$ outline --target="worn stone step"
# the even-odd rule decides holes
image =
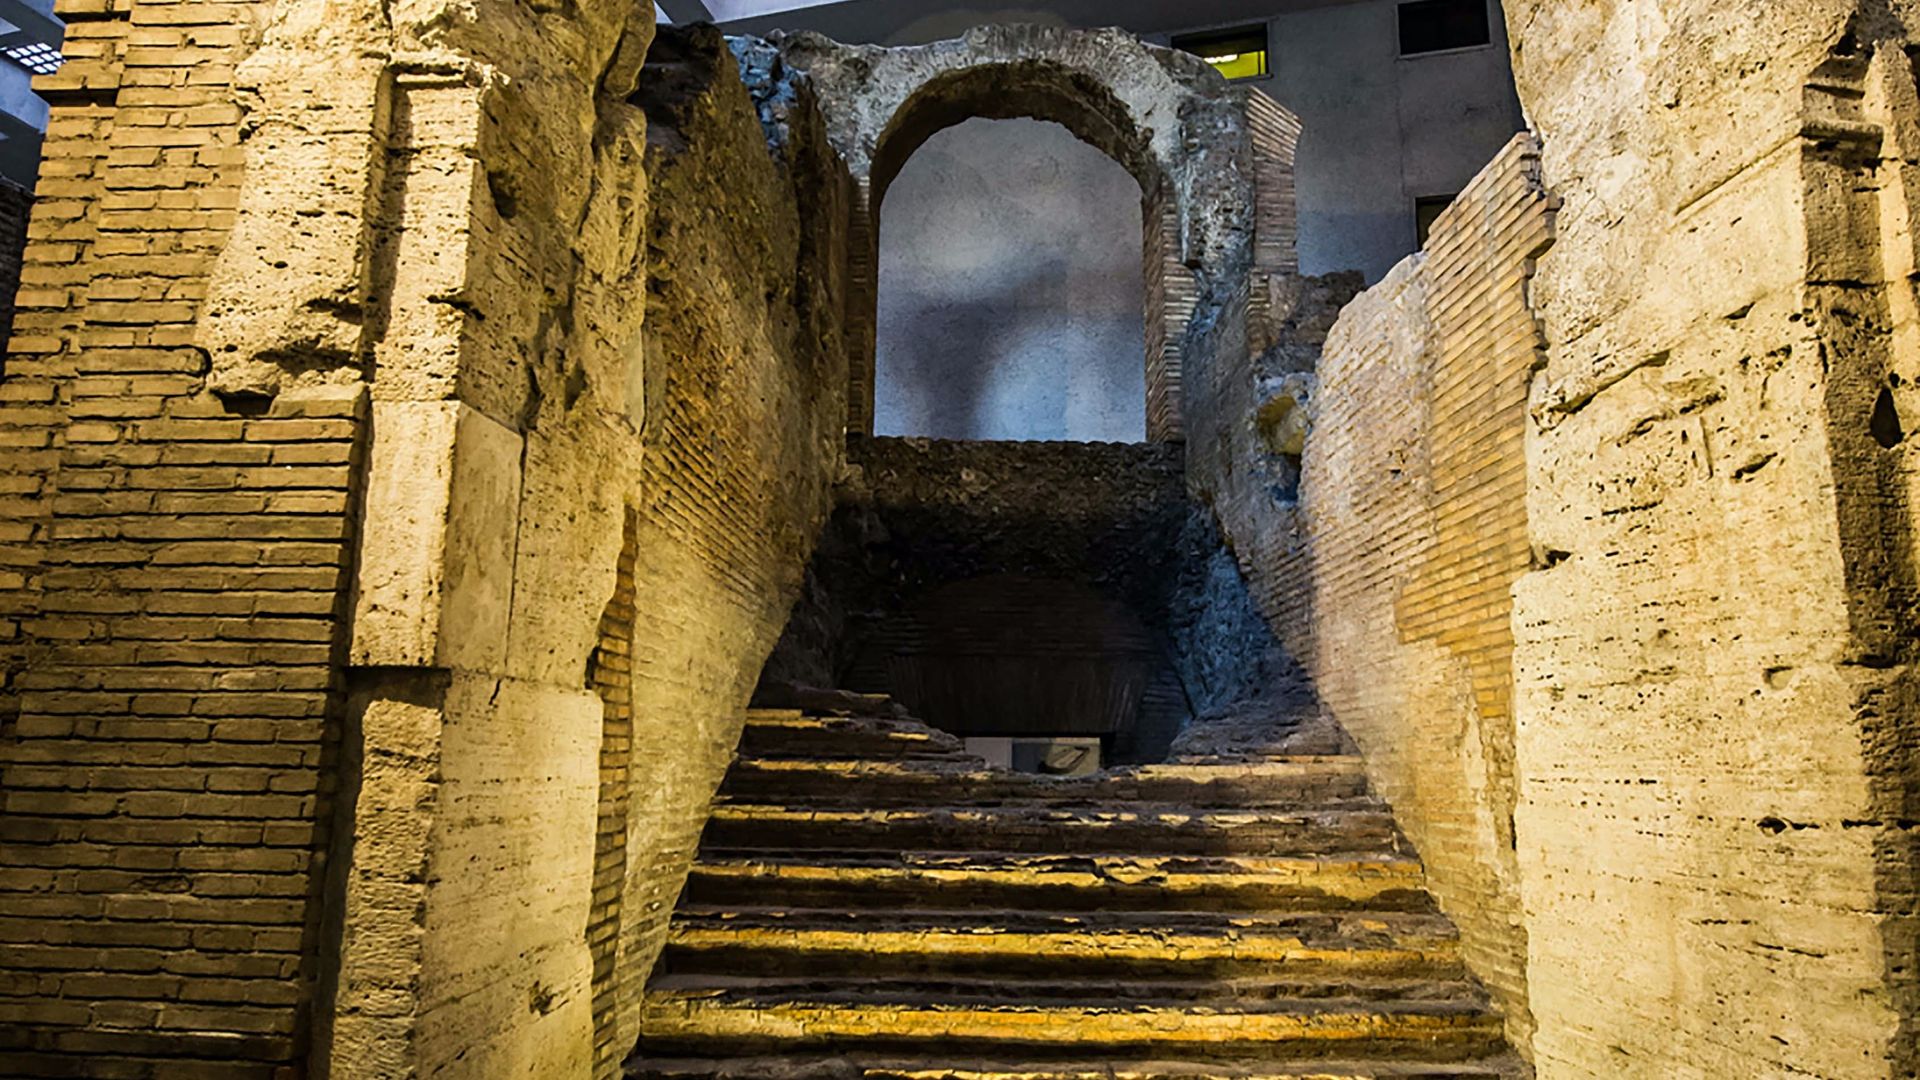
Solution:
[[[1288,855],[1396,851],[1401,847],[1390,813],[1383,809],[1312,811],[1266,809],[1202,810],[1184,808],[921,807],[867,809],[745,804],[715,806],[702,840],[709,851],[884,850],[989,851],[1074,854],[1110,852],[1213,855]]]
[[[767,759],[743,757],[732,766],[721,793],[728,802],[874,807],[951,804],[1032,803],[1065,806],[1105,802],[1141,806],[1162,803],[1200,808],[1371,805],[1363,762],[1354,757],[1309,757],[1230,765],[1169,764],[1118,769],[1085,777],[1049,777],[968,766],[966,760]]]
[[[1240,976],[1422,977],[1453,980],[1462,974],[1456,929],[1441,915],[1390,912],[1221,915],[1198,913],[863,913],[829,910],[715,910],[683,905],[672,925],[658,972],[663,975],[720,974],[739,976],[928,974],[1011,975],[1039,978],[1063,972],[1081,978],[1228,978]]]
[[[1432,911],[1419,860],[1398,855],[1277,858],[1258,857],[906,853],[859,860],[731,858],[708,854],[693,869],[682,897],[687,904],[833,908],[864,910],[904,907],[961,910],[1088,910],[1237,911],[1366,908],[1377,910]]]
[[[1042,1060],[1149,1055],[1180,1058],[1245,1060],[1262,1054],[1297,1057],[1365,1057],[1465,1061],[1502,1051],[1502,1021],[1476,1004],[1439,1001],[1245,1003],[1230,1010],[1153,1007],[846,1004],[801,1000],[769,1001],[733,998],[721,991],[649,992],[642,1007],[640,1049],[645,1055],[750,1054],[776,1049],[904,1050],[956,1060],[975,1055],[1018,1055]]]
[[[886,974],[883,968],[834,976],[815,971],[778,976],[750,976],[735,970],[655,976],[648,991],[674,994],[713,990],[735,1000],[777,1001],[800,1000],[840,1004],[915,1004],[1036,1005],[1060,1002],[1108,1007],[1148,1005],[1230,1009],[1252,1003],[1287,1001],[1446,1001],[1487,1007],[1487,994],[1460,969],[1456,978],[1322,974],[1190,978],[1119,976],[1092,978],[1082,971],[1062,972],[1048,978],[1001,975]]]
[[[848,758],[893,759],[908,758],[953,760],[978,768],[984,765],[977,757],[966,754],[961,739],[914,721],[878,716],[812,716],[797,710],[749,710],[739,749],[741,757],[761,759]]]
[[[822,1055],[685,1059],[638,1059],[628,1064],[627,1080],[1510,1080],[1523,1074],[1523,1066],[1510,1056],[1448,1065],[1404,1062],[1273,1061],[1241,1063],[1224,1062],[1005,1063],[975,1062],[960,1064],[913,1060],[888,1060],[869,1055],[830,1053]]]

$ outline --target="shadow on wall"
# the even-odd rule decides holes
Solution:
[[[1056,124],[1030,120],[972,120],[932,136],[889,188],[882,216],[875,430],[880,434],[990,440],[1142,441],[1146,431],[1140,185],[1122,166]]]

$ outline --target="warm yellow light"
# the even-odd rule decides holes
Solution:
[[[1264,51],[1232,53],[1206,57],[1207,61],[1229,80],[1259,77],[1268,74],[1267,55]]]

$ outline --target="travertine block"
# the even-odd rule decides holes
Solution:
[[[368,475],[353,646],[354,662],[374,666],[424,666],[499,671],[504,664],[515,567],[516,524],[520,505],[522,441],[518,434],[459,402],[381,402],[373,407],[373,441]]]

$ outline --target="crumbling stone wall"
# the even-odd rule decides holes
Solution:
[[[1189,384],[1192,470],[1269,605],[1311,603],[1309,656],[1334,657],[1445,706],[1460,728],[1397,712],[1354,677],[1314,665],[1329,703],[1362,743],[1487,977],[1508,1000],[1544,1076],[1906,1076],[1914,1071],[1912,566],[1913,254],[1908,198],[1919,106],[1905,9],[1861,4],[1509,4],[1522,97],[1543,139],[1538,181],[1517,201],[1500,195],[1500,165],[1480,179],[1479,231],[1455,217],[1429,254],[1353,305],[1317,362],[1310,333]],[[1552,246],[1528,272],[1539,243],[1547,194],[1563,200]],[[1511,641],[1511,729],[1502,722],[1499,660]],[[1231,318],[1206,357],[1240,356]],[[1531,368],[1522,418],[1514,374]],[[1412,426],[1389,401],[1415,402]]]
[[[0,992],[0,1071],[30,1077],[97,1068],[165,1075],[276,1076],[310,1055],[316,1075],[610,1075],[631,1040],[631,1005],[713,782],[694,746],[646,746],[665,731],[703,746],[725,744],[791,600],[838,467],[843,411],[836,232],[800,223],[835,219],[843,180],[801,86],[790,85],[776,153],[718,35],[677,38],[643,78],[651,5],[350,10],[289,0],[273,10],[152,3],[68,8],[71,60],[56,78],[46,191],[33,216],[18,330],[0,407],[10,519],[5,569],[0,909],[19,972]],[[608,759],[610,704],[608,613],[622,561],[632,566],[631,763]]]
[[[1523,135],[1510,144],[1435,224],[1427,251],[1402,263],[1380,284],[1346,305],[1329,329],[1324,315],[1348,294],[1330,282],[1275,307],[1290,314],[1280,345],[1262,360],[1264,397],[1236,436],[1240,473],[1215,480],[1215,505],[1240,551],[1262,608],[1308,669],[1322,701],[1364,751],[1372,778],[1425,861],[1436,898],[1461,927],[1468,961],[1501,998],[1516,1042],[1530,1035],[1525,932],[1512,830],[1515,800],[1510,587],[1530,567],[1524,485],[1527,394],[1542,342],[1526,293],[1533,260],[1550,240],[1551,202],[1539,180],[1537,143]]]
[[[1284,727],[1306,706],[1299,670],[1263,621],[1209,514],[1187,495],[1183,448],[1164,444],[979,443],[882,438],[855,440],[849,454],[855,471],[809,570],[805,595],[764,675],[770,691],[783,683],[887,691],[885,662],[897,631],[914,629],[909,617],[929,596],[1011,577],[1069,585],[1123,606],[1152,636],[1162,656],[1145,704],[1141,742],[1117,747],[1122,758],[1162,760],[1183,725],[1256,715],[1271,726]]]
[[[1118,30],[1082,31],[1018,24],[977,28],[959,39],[916,47],[845,46],[815,34],[776,36],[773,43],[784,63],[809,75],[818,91],[830,138],[847,162],[856,186],[850,221],[849,297],[850,432],[871,435],[879,209],[890,184],[912,153],[936,132],[966,119],[1023,117],[1056,121],[1127,168],[1142,185],[1149,438],[1173,442],[1182,436],[1180,378],[1192,323],[1215,319],[1257,263],[1278,274],[1295,270],[1291,154],[1299,126],[1289,113],[1255,91],[1228,85],[1210,66],[1190,55],[1150,45]],[[1256,222],[1255,183],[1264,189],[1263,216]]]
[[[1848,2],[1569,4],[1510,1],[1520,93],[1544,140],[1543,179],[1566,203],[1535,285],[1550,348],[1531,395],[1527,516],[1539,566],[1515,586],[1517,834],[1540,1068],[1548,1076],[1906,1076],[1914,1073],[1913,644],[1913,246],[1910,211],[1917,119],[1911,6]]]

